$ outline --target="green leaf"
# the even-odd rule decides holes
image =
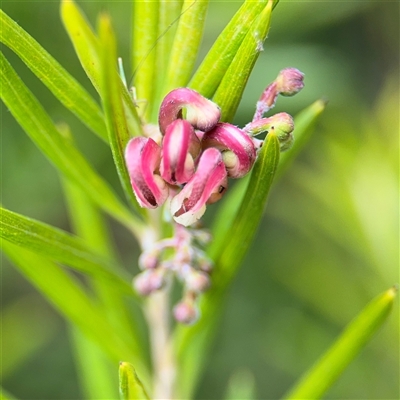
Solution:
[[[100,50],[99,44],[97,39],[84,15],[72,0],[62,0],[60,10],[63,23],[71,40],[83,68],[97,91],[99,91],[100,69],[100,58],[99,54]]]
[[[192,73],[199,49],[203,33],[206,13],[209,1],[205,0],[200,1],[194,0],[185,0],[183,6],[173,44],[171,51],[171,55],[165,80],[165,84],[164,93],[167,93],[173,89],[187,86]]]
[[[49,89],[60,101],[64,106],[70,110],[95,133],[106,142],[107,140],[107,134],[103,116],[99,106],[79,83],[53,58],[26,32],[0,9],[0,41],[14,51],[32,71]]]
[[[134,361],[142,376],[148,378],[148,369],[137,354],[132,350],[131,343],[124,342],[117,332],[113,330],[102,314],[92,301],[76,279],[69,275],[61,268],[45,258],[4,240],[3,245],[3,251],[10,258],[26,279],[30,281],[52,304],[65,318],[82,331],[87,337],[96,342],[115,364],[122,358]]]
[[[123,400],[134,400],[143,399],[148,400],[150,399],[145,390],[142,383],[136,373],[135,369],[131,363],[125,362],[120,362],[119,367],[119,377],[120,399]]]
[[[150,120],[154,122],[158,122],[158,114],[161,103],[167,92],[165,92],[164,85],[165,79],[172,49],[178,21],[179,20],[182,7],[182,0],[177,1],[173,0],[166,0],[164,1],[160,1],[159,6],[158,35],[157,41],[155,49],[156,55],[155,65],[160,67],[158,67],[154,77],[153,88],[153,101],[151,107],[151,115]]]
[[[290,392],[283,397],[286,399],[320,399],[338,378],[344,370],[360,352],[387,318],[391,310],[397,291],[396,286],[373,299],[349,325],[345,329],[333,345],[300,380]]]
[[[81,64],[96,90],[99,92],[101,68],[101,51],[99,41],[88,22],[85,16],[72,0],[62,0],[61,5],[61,16],[65,27],[74,47]],[[134,104],[126,88],[121,82],[121,88],[123,99],[123,104],[129,132],[131,136],[143,136],[141,124]]]
[[[253,168],[249,181],[248,188],[240,206],[239,212],[230,226],[230,231],[236,235],[226,235],[218,248],[212,247],[208,253],[216,263],[213,273],[213,286],[202,296],[201,305],[201,318],[196,324],[190,327],[178,326],[175,333],[175,342],[177,346],[179,383],[179,395],[183,398],[190,397],[203,366],[210,342],[219,318],[221,307],[227,287],[231,282],[249,247],[255,234],[263,213],[269,192],[279,161],[279,142],[276,136],[269,134],[266,139]]]
[[[133,29],[132,68],[134,76],[134,84],[139,102],[140,113],[147,121],[151,113],[151,109],[153,105],[153,93],[154,89],[153,85],[156,73],[156,64],[155,66],[156,54],[155,47],[157,43],[159,6],[159,1],[143,0],[143,1],[133,1],[133,18],[132,25]]]
[[[300,112],[294,119],[294,124],[295,128],[294,133],[295,140],[293,146],[287,151],[280,154],[280,159],[276,175],[275,180],[279,179],[287,170],[294,159],[303,148],[310,138],[314,130],[315,123],[325,108],[326,102],[322,100],[318,100]],[[213,240],[209,248],[209,253],[214,254],[217,249],[223,247],[223,240],[232,227],[227,221],[233,221],[238,212],[241,203],[247,188],[249,179],[249,175],[234,184],[233,189],[227,193],[223,200],[221,207],[215,219],[211,230],[213,236]]]
[[[280,159],[279,167],[277,173],[277,178],[279,178],[290,166],[293,161],[309,140],[314,130],[315,123],[325,109],[327,103],[324,99],[319,99],[303,110],[294,118],[294,124],[295,128],[293,134],[295,139],[293,145],[289,150],[282,153]]]
[[[142,222],[133,216],[114,194],[106,182],[97,174],[74,146],[71,140],[63,136],[59,133],[48,115],[34,96],[24,84],[8,62],[2,53],[0,53],[1,80],[2,88],[1,94],[4,102],[21,126],[39,148],[55,166],[59,169],[61,173],[75,182],[103,209],[130,229],[139,237],[141,236]]]
[[[262,11],[269,0],[262,0],[258,1],[250,0],[246,0],[219,36],[195,73],[188,86],[197,91],[207,98],[211,98],[214,94],[239,49],[239,48],[255,19]],[[274,2],[273,9],[277,4],[279,0]]]
[[[118,285],[119,289],[128,294],[133,295],[134,293],[129,282],[129,278],[115,267],[111,262],[86,247],[85,243],[78,238],[71,235],[58,229],[12,212],[1,207],[0,235],[3,239],[34,252],[48,257],[58,262],[64,263],[69,266],[79,271],[98,279],[108,280],[110,284]]]
[[[263,48],[263,43],[269,31],[273,0],[269,0],[268,3],[261,12],[258,17],[251,26],[223,78],[212,100],[221,107],[221,121],[231,121],[234,116],[241,99],[245,87],[251,72],[258,57]]]
[[[84,395],[86,400],[96,400],[100,399],[117,400],[117,390],[112,372],[113,365],[98,345],[84,335],[80,330],[73,326],[70,326],[70,335],[74,349],[74,353],[77,366],[77,373],[81,386]]]
[[[122,101],[122,91],[121,78],[117,75],[116,62],[117,56],[115,38],[109,18],[104,15],[99,19],[99,34],[102,52],[100,73],[100,92],[106,117],[109,139],[114,161],[121,184],[127,198],[139,214],[144,215],[144,209],[140,207],[133,192],[124,156],[125,149],[131,137],[129,132]]]
[[[79,187],[68,181],[64,181],[64,188],[67,198],[74,231],[86,241],[91,248],[108,259],[116,259],[111,246],[107,228],[99,209],[82,191]],[[131,346],[137,354],[143,354],[143,338],[139,336],[138,322],[131,308],[128,312],[126,303],[122,297],[123,293],[107,281],[96,280],[92,282],[93,291],[97,294],[99,307],[102,307],[103,315],[125,341],[131,343]],[[89,377],[89,381],[82,376],[86,392],[91,394],[93,399],[97,399],[102,396],[95,394],[103,392],[103,397],[107,397],[103,385],[110,386],[106,377],[107,361],[96,346],[88,344],[86,338],[79,332],[73,331],[72,336],[77,348],[77,360],[84,375]],[[89,383],[93,381],[102,382],[102,385]],[[108,398],[114,398],[110,394]],[[116,388],[113,382],[112,387]]]

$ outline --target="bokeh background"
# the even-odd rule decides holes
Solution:
[[[329,103],[308,146],[287,173],[275,185],[256,239],[229,293],[218,333],[197,393],[197,399],[221,399],[233,373],[244,370],[254,378],[258,399],[277,399],[310,366],[369,300],[399,281],[399,192],[398,188],[399,110],[399,2],[379,1],[281,1],[274,12],[270,33],[243,98],[236,120],[242,126],[252,117],[259,94],[283,67],[294,66],[305,73],[306,88],[294,98],[280,98],[274,111],[286,111],[295,114],[318,98],[325,97]],[[2,262],[2,370],[4,387],[21,399],[82,399],[67,325],[52,308],[7,261]],[[1,124],[2,159],[1,189],[3,205],[12,210],[68,230],[69,223],[61,186],[56,171],[41,154],[2,105]],[[328,399],[399,399],[399,310],[398,301],[387,323],[326,395]],[[58,1],[3,1],[2,8],[40,43],[96,97],[94,91],[80,66],[60,20]],[[8,49],[3,48],[7,57],[56,122],[66,121],[76,135],[79,146],[104,177],[120,192],[109,149],[82,126]],[[120,53],[129,72],[131,2],[81,1],[80,5],[94,26],[99,11],[109,11],[118,35]],[[211,2],[201,54],[205,54],[240,2]],[[137,247],[125,230],[110,221],[110,228],[124,264],[133,274],[136,270]],[[206,223],[219,208],[213,205],[206,219]]]

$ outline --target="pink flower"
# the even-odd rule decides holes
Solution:
[[[187,182],[194,173],[195,167],[194,161],[200,153],[201,148],[199,139],[194,132],[194,128],[185,120],[178,119],[172,122],[167,128],[162,144],[162,158],[160,170],[162,178],[170,184],[182,184]]]
[[[159,118],[159,125],[161,133],[164,135],[168,126],[177,119],[185,119],[196,129],[205,132],[213,128],[218,123],[221,114],[218,106],[195,91],[187,88],[178,88],[167,94],[160,107]]]
[[[227,173],[223,162],[221,153],[216,148],[209,148],[204,151],[201,156],[195,173],[192,177],[179,193],[171,200],[171,212],[176,222],[186,226],[190,225],[199,219],[204,214],[206,207],[206,203],[212,203],[219,200],[227,187]]]
[[[164,203],[168,195],[168,186],[160,176],[154,173],[159,169],[161,158],[161,148],[153,139],[141,137],[135,137],[129,141],[125,153],[125,157],[133,190],[138,201],[141,207],[152,208],[156,208]]]
[[[256,157],[256,150],[252,140],[244,131],[235,126],[228,123],[218,123],[212,130],[204,134],[202,141],[203,148],[215,148],[221,151],[222,155],[227,171],[229,177],[238,178],[242,177],[248,173],[254,164]]]

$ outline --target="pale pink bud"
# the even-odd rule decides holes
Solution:
[[[174,307],[173,312],[175,319],[179,322],[186,324],[191,324],[195,323],[198,319],[199,315],[199,312],[197,308],[192,301],[183,301],[179,303]]]
[[[256,151],[252,139],[244,131],[233,125],[228,123],[218,123],[215,128],[208,132],[203,137],[202,144],[203,148],[216,148],[221,151],[228,175],[233,178],[238,178],[242,177],[248,173],[254,164],[256,157]]]
[[[172,122],[167,128],[163,141],[162,154],[162,158],[160,170],[162,178],[166,181],[172,184],[182,184],[187,182],[194,173],[195,168],[194,159],[199,155],[201,148],[199,140],[194,132],[194,128],[187,121],[178,119]]]
[[[171,200],[171,212],[176,222],[186,226],[190,225],[199,219],[204,214],[206,207],[206,202],[215,201],[215,195],[221,197],[227,186],[227,175],[224,163],[223,163],[221,154],[217,149],[209,148],[204,151],[201,156],[199,162],[196,172],[189,181],[177,195]]]
[[[155,269],[147,270],[142,272],[134,278],[133,285],[136,291],[142,296],[146,296],[157,290],[161,289],[165,283],[164,274],[163,270]]]
[[[265,89],[256,105],[256,111],[252,121],[254,121],[261,119],[263,115],[275,106],[276,100],[279,94],[286,96],[291,96],[299,92],[304,86],[303,80],[305,75],[295,68],[287,68],[280,71],[277,78]]]
[[[304,74],[297,69],[293,68],[287,68],[282,70],[281,70],[276,80],[277,85],[277,89],[281,95],[286,96],[292,96],[299,92],[304,86],[304,81],[303,83]]]
[[[216,125],[220,118],[220,110],[218,106],[195,91],[187,88],[178,88],[166,95],[160,107],[159,118],[160,133],[165,134],[167,128],[174,120],[184,118],[195,128],[204,132],[209,130]]]
[[[283,112],[274,115],[268,118],[264,118],[256,121],[254,121],[245,126],[244,130],[251,136],[257,135],[263,133],[267,133],[274,132],[278,139],[280,143],[281,151],[288,149],[292,145],[293,141],[293,137],[292,133],[294,129],[294,125],[293,118],[288,114]]]
[[[159,168],[161,158],[161,148],[151,138],[135,137],[129,141],[125,153],[125,157],[128,169],[133,190],[138,201],[141,207],[151,208],[155,208],[163,204],[168,195],[168,187],[162,178],[154,172]]]
[[[158,251],[146,251],[148,252],[144,252],[140,255],[138,263],[141,269],[153,269],[157,267],[159,263],[159,257],[160,255]]]
[[[209,277],[206,273],[198,271],[191,271],[185,278],[186,289],[197,293],[203,292],[207,290],[209,288],[210,284],[210,279]]]

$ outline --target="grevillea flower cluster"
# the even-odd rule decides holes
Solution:
[[[185,291],[184,299],[174,308],[174,315],[177,320],[188,323],[193,322],[197,317],[195,301],[199,293],[208,288],[211,263],[197,246],[196,242],[201,231],[183,228],[193,224],[201,218],[208,204],[214,203],[221,199],[228,187],[228,178],[242,178],[251,170],[263,141],[255,138],[257,135],[273,131],[279,139],[282,151],[288,149],[292,143],[294,126],[292,116],[283,112],[264,118],[265,113],[274,107],[278,95],[292,96],[303,88],[303,74],[295,68],[288,68],[281,71],[276,79],[263,92],[257,104],[253,120],[242,129],[232,124],[220,121],[221,113],[219,106],[190,88],[178,88],[167,94],[160,107],[158,128],[149,125],[145,126],[148,136],[132,138],[126,148],[125,156],[133,190],[140,205],[145,208],[154,209],[166,203],[176,224],[174,237],[156,242],[152,248],[142,254],[139,263],[144,271],[135,278],[135,287],[140,294],[147,295],[165,285],[167,272],[172,272],[184,283]],[[173,250],[173,256],[164,257],[167,249]]]

